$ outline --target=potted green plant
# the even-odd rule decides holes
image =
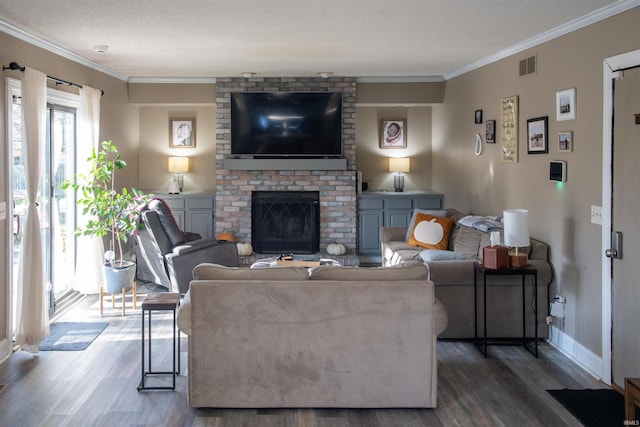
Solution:
[[[120,292],[124,288],[128,291],[132,286],[135,274],[135,263],[124,259],[123,245],[141,226],[139,219],[139,211],[150,199],[152,195],[146,195],[139,190],[123,188],[117,192],[115,186],[115,172],[126,167],[126,162],[122,159],[117,146],[110,140],[101,142],[99,150],[93,149],[91,155],[87,160],[90,165],[89,172],[75,174],[73,180],[66,181],[63,185],[63,189],[72,188],[78,193],[77,205],[82,206],[82,213],[88,217],[87,223],[75,231],[79,235],[104,237],[108,236],[109,248],[105,253],[105,269],[106,291],[113,294]]]

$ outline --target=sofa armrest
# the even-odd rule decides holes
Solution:
[[[529,258],[531,259],[548,261],[548,252],[549,246],[545,243],[535,239],[531,238],[530,243],[531,249]]]
[[[380,234],[381,241],[382,245],[390,241],[406,241],[406,235],[408,228],[407,226],[400,226],[398,227],[381,227]]]
[[[197,241],[175,248],[173,252],[166,255],[165,258],[167,263],[168,273],[171,283],[173,292],[179,292],[184,295],[188,290],[190,281],[193,279],[193,269],[198,265],[202,263],[214,263],[229,267],[236,267],[238,264],[238,253],[235,243],[227,242],[218,242],[214,239],[204,239],[201,241]]]
[[[215,239],[199,239],[191,241],[185,243],[174,247],[172,253],[174,256],[178,256],[187,254],[191,252],[197,251],[221,244]]]
[[[436,298],[434,298],[434,309],[433,313],[434,325],[434,333],[436,336],[440,334],[445,330],[448,325],[448,316],[447,312],[445,308],[440,301]]]
[[[187,335],[191,335],[192,329],[191,311],[191,307],[190,292],[187,292],[182,300],[177,313],[177,323],[180,330]]]

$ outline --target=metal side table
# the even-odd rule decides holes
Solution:
[[[487,276],[512,275],[519,275],[522,279],[522,338],[520,342],[527,350],[537,358],[538,354],[538,302],[537,269],[531,265],[521,268],[514,268],[492,269],[486,268],[480,263],[474,263],[474,342],[486,358],[487,356],[488,335],[487,332]],[[534,279],[532,284],[534,301],[533,309],[534,317],[534,341],[533,349],[527,346],[526,323],[526,276],[530,276]],[[483,336],[479,341],[478,332],[478,313],[477,278],[479,272],[483,278],[482,286],[483,286]]]
[[[141,349],[142,347],[141,381],[137,389],[138,391],[149,390],[175,390],[176,380],[176,376],[180,374],[180,333],[177,327],[177,310],[180,304],[180,293],[150,293],[144,299],[142,303],[142,332]],[[172,327],[173,331],[173,367],[171,371],[154,371],[152,368],[152,311],[173,311],[173,323]],[[172,386],[145,386],[145,379],[150,375],[172,375]],[[148,333],[147,337],[148,345],[148,363],[145,365],[145,318],[147,313],[148,315]]]

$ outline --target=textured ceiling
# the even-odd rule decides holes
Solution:
[[[316,76],[318,72],[328,71],[338,76],[385,78],[445,78],[459,70],[547,34],[554,35],[562,28],[572,28],[640,3],[634,0],[260,0],[136,0],[84,1],[74,0],[0,0],[0,30],[24,38],[24,34],[102,67],[123,78],[202,78],[240,75],[245,72],[254,72],[258,76]],[[102,54],[94,52],[94,45],[108,45],[108,50]]]

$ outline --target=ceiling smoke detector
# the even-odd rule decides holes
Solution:
[[[256,73],[252,72],[246,72],[242,73],[242,75],[244,78],[249,78],[253,77]]]
[[[95,45],[93,48],[93,50],[97,53],[104,53],[108,50],[108,46],[106,45]]]
[[[329,78],[333,73],[331,72],[318,72],[319,76],[325,79]]]

